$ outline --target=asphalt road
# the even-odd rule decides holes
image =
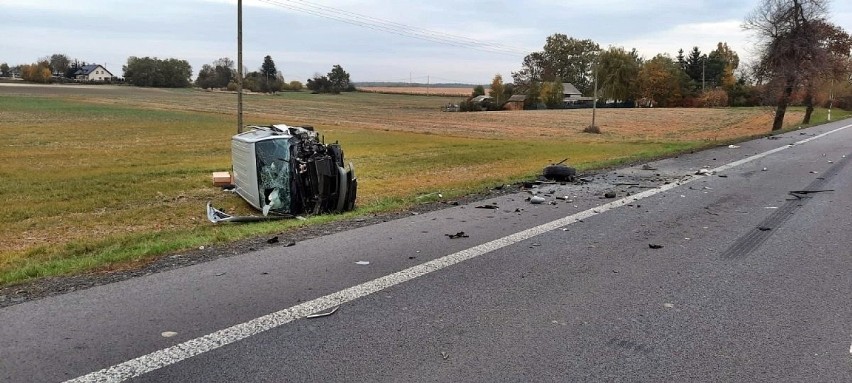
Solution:
[[[442,382],[544,381],[739,382],[852,382],[852,170],[852,125],[846,120],[814,128],[630,167],[590,177],[585,184],[541,185],[530,191],[546,198],[547,204],[530,205],[527,191],[296,243],[39,300],[0,309],[0,382],[106,381],[128,379],[147,382],[435,381]],[[329,316],[306,318],[308,314],[330,312]],[[616,199],[603,198],[605,192],[616,192]],[[711,174],[695,175],[702,168]]]

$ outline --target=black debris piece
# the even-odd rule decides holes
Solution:
[[[649,248],[654,249],[659,249],[663,248],[663,245],[655,244],[649,244]]]
[[[616,193],[614,192],[606,192],[604,195],[605,198],[611,199],[616,197]]]
[[[444,234],[447,236],[451,239],[463,238],[467,238],[470,236],[465,233],[465,232],[462,231],[455,234]]]
[[[771,228],[762,226],[757,228],[761,231],[768,231],[772,230]]]
[[[553,165],[549,165],[543,169],[543,176],[545,179],[562,182],[573,182],[576,176],[576,169],[562,164],[557,164]]]
[[[279,242],[279,240],[278,236],[277,236],[267,239],[267,243],[270,244],[274,244]]]
[[[478,205],[480,206],[475,206],[475,208],[484,209],[498,209],[500,208],[496,205]]]

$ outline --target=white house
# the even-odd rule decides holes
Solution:
[[[85,81],[106,81],[110,80],[115,76],[105,68],[101,65],[98,64],[82,65],[74,74],[76,80]]]

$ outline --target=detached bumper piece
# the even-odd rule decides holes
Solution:
[[[233,216],[213,207],[211,203],[208,202],[207,207],[207,217],[209,221],[213,223],[228,222],[238,223],[243,222],[257,222],[278,220],[296,218],[291,215],[277,215],[255,216]]]

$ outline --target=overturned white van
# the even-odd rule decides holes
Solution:
[[[343,151],[338,143],[325,145],[311,126],[290,126],[278,124],[266,126],[248,126],[246,131],[232,137],[232,151],[233,183],[238,194],[255,208],[262,210],[264,215],[292,215],[332,213],[354,210],[357,193],[357,182],[352,164],[345,168]]]

